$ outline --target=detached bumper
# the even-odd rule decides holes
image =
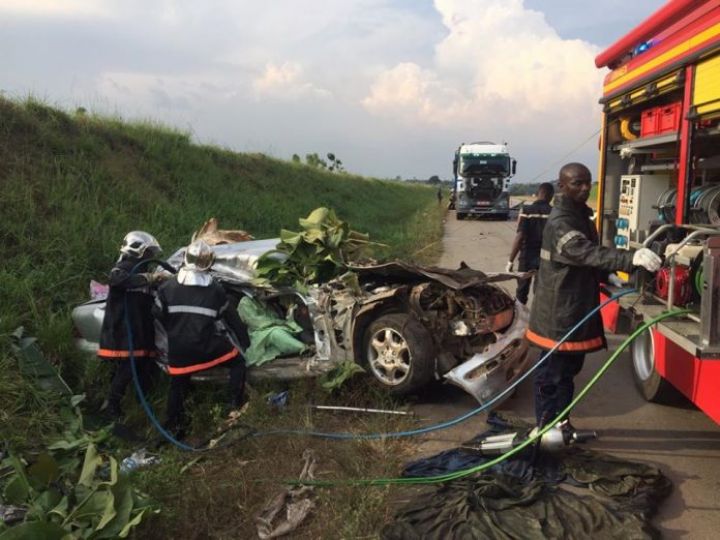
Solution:
[[[528,358],[528,344],[524,337],[529,318],[529,310],[523,305],[516,301],[515,306],[515,317],[510,327],[504,332],[498,335],[498,340],[481,353],[476,354],[468,360],[448,372],[444,376],[448,381],[462,388],[474,397],[481,403],[485,403],[492,399],[504,390],[529,368],[531,363]]]

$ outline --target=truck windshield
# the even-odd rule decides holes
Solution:
[[[510,158],[505,154],[461,154],[460,161],[459,173],[464,176],[473,175],[482,175],[486,174],[505,175],[509,175],[509,170]]]

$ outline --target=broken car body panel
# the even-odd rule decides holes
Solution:
[[[515,312],[515,318],[511,326],[501,335],[497,336],[497,341],[489,345],[485,351],[476,354],[470,359],[443,375],[448,381],[462,388],[474,397],[481,403],[486,403],[502,392],[530,367],[530,360],[528,356],[528,345],[524,337],[529,318],[527,308],[516,301]]]

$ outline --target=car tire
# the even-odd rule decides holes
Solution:
[[[466,218],[466,214],[465,213],[457,212],[456,215],[457,220],[463,220]]]
[[[631,351],[633,375],[636,386],[643,398],[649,402],[667,404],[677,402],[680,393],[656,371],[654,364],[654,340],[650,331],[645,331],[632,342]]]
[[[432,379],[435,356],[435,348],[429,332],[419,321],[404,313],[390,313],[381,316],[370,324],[365,331],[362,342],[364,363],[375,384],[395,395],[404,395],[418,391]]]

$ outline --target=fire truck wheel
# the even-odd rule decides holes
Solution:
[[[633,341],[631,348],[633,375],[636,386],[645,400],[651,402],[669,404],[677,402],[679,395],[678,391],[656,371],[654,364],[654,340],[650,331],[645,331]]]
[[[393,394],[402,395],[415,392],[427,384],[432,378],[435,355],[435,348],[428,330],[418,321],[405,313],[389,313],[379,317],[369,325],[364,335],[363,344],[364,359],[366,367],[372,376],[376,384]]]

